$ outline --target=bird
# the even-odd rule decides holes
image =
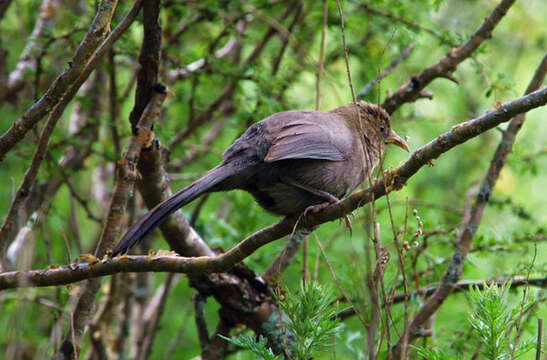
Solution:
[[[176,211],[205,193],[218,192],[239,189],[249,192],[262,208],[273,214],[287,216],[318,211],[352,193],[372,172],[380,160],[385,145],[394,144],[409,152],[407,144],[391,127],[391,119],[387,112],[380,106],[363,101],[358,101],[326,112],[307,110],[287,111],[276,113],[252,125],[224,152],[222,161],[200,178],[156,206],[130,227],[112,252],[112,257],[125,253]]]

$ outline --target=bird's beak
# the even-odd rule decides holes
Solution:
[[[394,144],[400,147],[408,152],[410,152],[410,150],[408,146],[404,140],[393,130],[391,128],[389,135],[386,137],[385,142],[387,144]]]

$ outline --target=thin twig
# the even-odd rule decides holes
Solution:
[[[134,18],[129,22],[122,20],[116,29],[105,40],[118,0],[105,0],[101,4],[94,20],[71,61],[69,63],[69,68],[62,73],[52,84],[45,94],[22,115],[5,133],[0,136],[0,161],[19,142],[25,137],[26,133],[30,130],[47,114],[55,107],[59,107],[62,102],[67,103],[73,96],[69,97],[68,101],[64,99],[68,90],[75,94],[97,64],[104,52],[100,48],[108,48],[127,28]],[[141,4],[141,0],[134,4]],[[140,5],[136,7],[140,10]]]
[[[422,307],[411,323],[409,331],[409,341],[416,337],[416,331],[431,316],[437,311],[453,290],[453,284],[457,282],[463,271],[463,264],[466,258],[477,230],[480,224],[484,210],[490,198],[497,180],[511,150],[517,134],[525,119],[524,112],[512,119],[507,129],[503,134],[502,139],[494,155],[489,168],[473,204],[462,221],[458,246],[437,290]],[[545,54],[524,94],[529,94],[541,85],[547,71],[547,56]],[[401,354],[403,343],[401,339],[394,348],[394,352]],[[547,90],[546,86],[541,90]]]
[[[415,45],[411,44],[407,46],[399,56],[399,57],[392,61],[388,67],[384,71],[379,74],[373,79],[366,84],[363,88],[357,95],[358,98],[362,98],[366,96],[370,91],[373,87],[375,85],[380,81],[387,76],[401,63],[409,56]]]
[[[538,318],[538,323],[536,351],[536,360],[540,360],[542,351],[542,347],[543,329],[543,320],[542,318]]]
[[[419,74],[411,77],[411,79],[385,100],[382,105],[390,115],[405,103],[414,101],[422,96],[422,90],[430,83],[434,80],[440,77],[446,78],[454,72],[460,63],[471,56],[479,47],[484,41],[492,36],[492,32],[516,0],[502,0],[471,36],[468,41],[463,44],[459,47],[453,49],[444,56],[440,61],[424,70]]]

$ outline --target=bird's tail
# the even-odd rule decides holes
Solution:
[[[180,208],[189,203],[201,195],[212,190],[217,185],[228,177],[237,173],[240,169],[231,165],[222,164],[212,169],[202,177],[179,191],[166,200],[157,205],[132,226],[128,230],[113,251],[112,256],[114,256],[125,253],[136,244],[156,227],[163,223],[169,216]]]

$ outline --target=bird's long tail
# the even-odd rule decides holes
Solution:
[[[125,253],[135,245],[155,228],[164,222],[169,216],[180,208],[189,203],[201,195],[212,190],[211,189],[230,176],[236,174],[240,169],[231,165],[221,164],[212,169],[202,177],[191,184],[180,190],[169,198],[156,206],[145,215],[128,230],[113,251],[112,256],[114,256]]]

